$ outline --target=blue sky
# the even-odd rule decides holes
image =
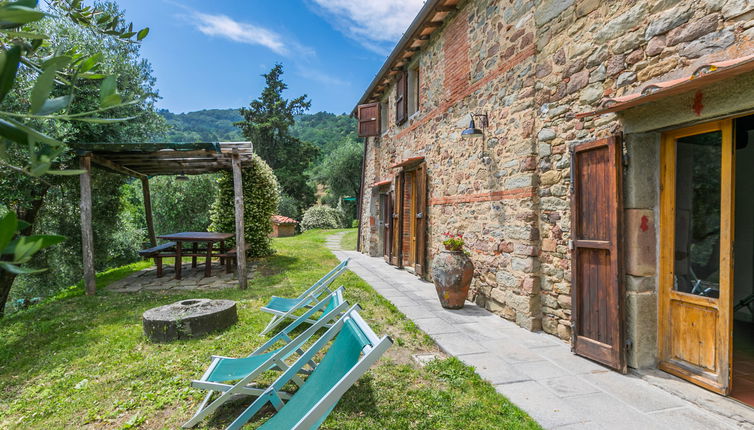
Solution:
[[[312,101],[312,111],[350,112],[393,47],[422,5],[424,0],[371,0],[367,2],[355,2],[351,0],[218,0],[211,1],[186,0],[116,0],[126,11],[126,18],[139,28],[150,26],[150,33],[143,43],[141,55],[151,62],[162,99],[157,105],[177,113],[212,108],[235,108],[246,105],[259,94],[264,85],[261,74],[266,72],[278,61],[285,66],[284,80],[288,85],[288,98],[307,93]]]

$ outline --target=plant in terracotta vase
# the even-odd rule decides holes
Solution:
[[[467,297],[474,270],[474,266],[463,248],[464,242],[462,234],[452,234],[448,232],[443,234],[444,238],[442,245],[446,248],[434,257],[432,265],[432,276],[441,305],[445,308],[452,309],[458,309],[462,308]]]

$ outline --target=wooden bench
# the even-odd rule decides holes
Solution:
[[[221,259],[225,259],[225,265],[226,273],[231,273],[234,269],[236,265],[237,254],[237,250],[235,247],[223,253],[217,254]],[[248,243],[245,247],[245,250],[248,252],[249,246]]]
[[[139,255],[143,258],[154,258],[157,270],[157,277],[163,277],[163,272],[162,257],[176,256],[173,254],[166,255],[163,253],[168,252],[175,251],[176,242],[166,242],[166,243],[158,245],[154,247],[138,251]]]

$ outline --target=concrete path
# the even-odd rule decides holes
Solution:
[[[357,252],[340,250],[341,232],[327,238],[327,245],[339,259],[352,258],[349,268],[368,283],[436,341],[441,349],[474,367],[481,376],[492,383],[498,391],[527,412],[544,427],[550,429],[679,429],[686,430],[735,429],[754,429],[754,409],[666,375],[622,375],[571,353],[569,345],[552,335],[530,332],[469,302],[462,310],[447,310],[440,307],[433,285],[385,263],[383,259],[370,257]]]

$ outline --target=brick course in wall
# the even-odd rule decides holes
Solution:
[[[529,0],[469,0],[416,55],[422,80],[422,94],[419,112],[399,127],[393,122],[395,87],[388,91],[390,126],[381,137],[367,139],[366,184],[393,177],[396,170],[389,166],[413,156],[424,155],[428,171],[428,263],[441,248],[442,232],[463,232],[476,270],[469,299],[531,330],[541,329],[568,341],[571,336],[571,307],[569,146],[618,133],[623,129],[615,114],[577,120],[574,114],[595,109],[603,97],[630,94],[647,83],[687,76],[704,61],[734,58],[754,52],[754,5],[736,0],[659,0],[628,2]],[[467,126],[470,113],[488,113],[489,123],[484,140],[462,140],[459,133]],[[366,252],[381,256],[380,238],[364,224],[361,230]],[[370,215],[378,194],[364,193],[364,219]]]

